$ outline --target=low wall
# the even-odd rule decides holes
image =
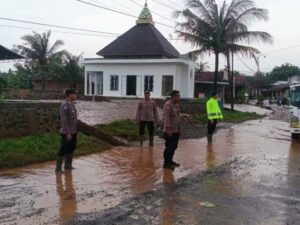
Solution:
[[[15,137],[27,135],[52,131],[57,131],[59,127],[59,103],[42,103],[20,102],[2,102],[0,105],[0,138],[7,137]]]

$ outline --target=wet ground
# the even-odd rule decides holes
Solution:
[[[101,153],[75,159],[74,166],[78,168],[61,176],[54,176],[54,162],[0,172],[0,224],[112,224],[153,224],[172,225],[181,224],[185,225],[202,224],[214,225],[227,224],[268,224],[272,225],[287,224],[300,224],[300,142],[291,142],[288,130],[288,123],[283,121],[265,119],[258,121],[251,121],[221,130],[214,137],[213,145],[207,145],[205,138],[197,139],[181,140],[174,159],[182,164],[174,172],[162,169],[162,159],[163,141],[157,139],[154,148],[117,148]],[[286,118],[287,113],[283,111],[274,113],[273,118]]]

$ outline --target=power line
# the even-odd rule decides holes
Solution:
[[[298,44],[288,47],[276,50],[267,52],[262,54],[265,54],[263,55],[271,54],[283,51],[291,49],[296,47],[300,47],[300,44]]]
[[[238,58],[241,63],[245,66],[251,71],[255,73],[257,71],[254,70],[249,66],[237,55]]]
[[[170,0],[165,0],[167,1],[181,9],[185,8],[184,7],[180,5],[175,2]]]
[[[85,4],[97,7],[103,9],[117,13],[131,17],[138,19],[136,18],[139,18],[135,16],[130,14],[126,13],[116,10],[111,9],[97,4],[95,4],[88,2],[80,0],[76,0],[78,1]],[[157,24],[161,25],[171,28],[175,29],[174,28],[176,27],[168,25],[163,23],[157,22],[156,22]]]
[[[103,35],[93,34],[83,33],[75,32],[63,31],[55,30],[51,30],[51,32],[61,33],[70,34],[81,35],[88,36],[105,37],[110,37],[112,38],[117,36],[115,35],[116,36]],[[19,29],[30,30],[34,31],[35,30],[41,30],[45,31],[47,29],[37,28],[28,27],[16,26],[0,24],[0,27],[14,28]]]
[[[168,5],[164,3],[162,3],[157,0],[152,0],[158,4],[163,6],[172,10],[176,10],[177,12],[177,9],[169,6],[170,5]]]
[[[44,26],[59,28],[71,30],[83,31],[88,32],[104,34],[116,35],[120,35],[116,33],[105,32],[93,30],[91,30],[79,28],[70,27],[57,25],[48,24],[37,22],[21,20],[8,18],[2,17],[0,17],[0,20],[2,20],[18,22],[30,24],[32,24]]]
[[[133,12],[135,12],[132,8],[128,7],[127,6],[123,4],[118,2],[117,0],[112,0],[115,2],[119,5]]]

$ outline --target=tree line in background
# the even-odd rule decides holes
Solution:
[[[33,88],[32,81],[35,76],[42,76],[42,90],[44,91],[47,80],[50,79],[60,82],[68,83],[69,88],[76,88],[77,84],[83,80],[83,75],[84,69],[80,64],[81,55],[77,56],[70,53],[64,50],[58,50],[65,44],[60,40],[56,40],[53,45],[50,45],[50,40],[51,32],[50,31],[40,34],[35,32],[31,35],[26,35],[20,38],[25,42],[20,45],[15,45],[15,50],[20,54],[26,57],[26,61],[23,63],[17,63],[14,65],[15,71],[10,70],[7,72],[0,72],[0,93],[3,88],[28,89]]]

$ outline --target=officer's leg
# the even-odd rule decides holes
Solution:
[[[147,122],[147,126],[149,134],[149,146],[153,146],[154,134],[154,122]]]
[[[180,137],[179,133],[174,133],[173,136],[174,137],[173,140],[173,144],[172,148],[173,146],[172,157],[172,165],[175,166],[179,167],[181,165],[178,163],[174,162],[173,157],[178,146],[179,138]]]
[[[144,134],[145,130],[146,122],[144,121],[140,121],[139,126],[139,133],[140,137],[139,138],[141,148],[143,145]]]
[[[215,119],[213,120],[212,129],[212,135],[214,133],[217,123],[217,119]]]
[[[210,144],[212,141],[213,129],[213,125],[210,120],[208,120],[207,129],[207,139]]]
[[[173,143],[173,136],[170,137],[166,134],[168,133],[164,133],[165,144],[164,157],[164,166],[165,168],[169,168],[169,166],[171,170],[172,167],[172,159]]]
[[[63,168],[68,169],[74,169],[72,165],[74,151],[75,151],[77,143],[77,134],[72,134],[72,140],[70,141],[69,142],[68,154],[65,157],[65,167]]]
[[[55,172],[57,173],[61,173],[63,172],[62,167],[64,159],[67,153],[69,147],[68,144],[69,146],[67,139],[66,140],[66,135],[61,135],[61,139],[60,148],[57,155],[56,167]]]

